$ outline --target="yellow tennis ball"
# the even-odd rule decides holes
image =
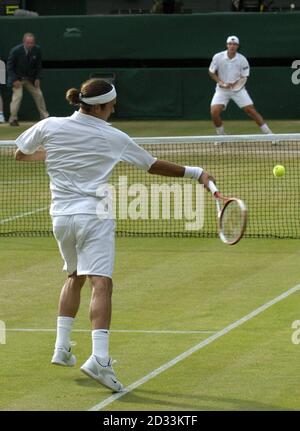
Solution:
[[[273,175],[276,177],[283,177],[285,174],[285,167],[282,165],[276,165],[275,167],[274,165],[273,171]]]

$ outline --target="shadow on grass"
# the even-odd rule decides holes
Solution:
[[[284,409],[280,406],[265,403],[259,400],[244,399],[222,396],[217,397],[202,395],[194,395],[144,390],[137,389],[121,397],[116,401],[125,405],[130,403],[133,410],[144,411],[149,411],[149,405],[155,405],[158,411],[168,410],[171,408],[174,410],[199,410],[203,411],[210,410],[239,411],[276,411],[280,410],[291,411],[294,409]],[[112,395],[111,391],[93,380],[88,378],[82,377],[75,380],[78,385],[85,387],[101,389],[100,395],[107,397]],[[216,408],[212,408],[212,403],[216,404]],[[222,407],[218,406],[222,403]]]
[[[265,403],[259,400],[243,399],[223,396],[213,397],[215,396],[181,394],[179,393],[170,393],[138,389],[118,399],[118,402],[125,404],[134,404],[139,411],[139,405],[142,410],[148,410],[148,405],[156,405],[158,406],[157,410],[167,410],[171,408],[175,410],[226,410],[249,411],[261,411],[292,410],[290,409],[283,409],[279,406]],[[211,403],[216,403],[216,407],[213,409]],[[219,406],[220,402],[223,406]]]
[[[75,381],[78,385],[85,387],[90,387],[101,388],[105,389],[106,388],[99,383],[91,378],[82,376],[84,377],[78,378],[76,378]],[[109,389],[108,390],[109,392]]]

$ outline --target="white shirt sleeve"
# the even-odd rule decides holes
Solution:
[[[22,133],[15,141],[16,146],[23,152],[21,153],[28,154],[26,155],[32,154],[37,151],[39,147],[43,146],[45,141],[45,137],[43,131],[43,125],[46,120],[42,120]]]
[[[241,68],[240,73],[241,73],[241,77],[248,77],[250,73],[250,67],[247,59],[244,57],[242,60],[241,64]]]
[[[153,157],[150,153],[138,145],[127,135],[127,144],[124,150],[121,155],[120,160],[132,164],[138,168],[143,170],[148,171],[152,165],[157,159]]]
[[[213,56],[211,63],[209,67],[209,71],[212,73],[215,73],[218,69],[218,58],[217,54]]]

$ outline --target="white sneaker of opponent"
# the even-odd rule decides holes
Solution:
[[[5,123],[5,119],[3,113],[0,113],[0,123]]]
[[[80,368],[83,373],[102,384],[110,389],[114,392],[120,392],[123,390],[123,386],[118,380],[112,367],[113,360],[110,357],[107,364],[101,363],[101,360],[92,355]]]
[[[68,350],[64,349],[55,349],[51,362],[51,363],[55,365],[68,366],[70,367],[75,365],[76,363],[76,356],[71,353],[71,349]]]

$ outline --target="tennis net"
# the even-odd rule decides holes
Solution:
[[[300,238],[299,210],[300,206],[300,134],[282,135],[250,135],[186,137],[135,138],[136,142],[158,158],[185,165],[202,166],[215,176],[220,190],[225,196],[234,196],[243,199],[248,207],[249,215],[248,227],[245,235],[249,237]],[[116,215],[117,227],[116,232],[118,236],[215,237],[217,232],[215,204],[210,194],[205,192],[194,181],[150,175],[125,163],[121,163],[115,168],[111,181],[116,193],[117,207]],[[52,235],[51,220],[48,212],[50,200],[49,184],[44,162],[16,162],[13,157],[15,149],[14,141],[0,141],[0,236],[35,236]],[[275,178],[271,172],[275,164],[283,164],[287,170],[284,178]]]

